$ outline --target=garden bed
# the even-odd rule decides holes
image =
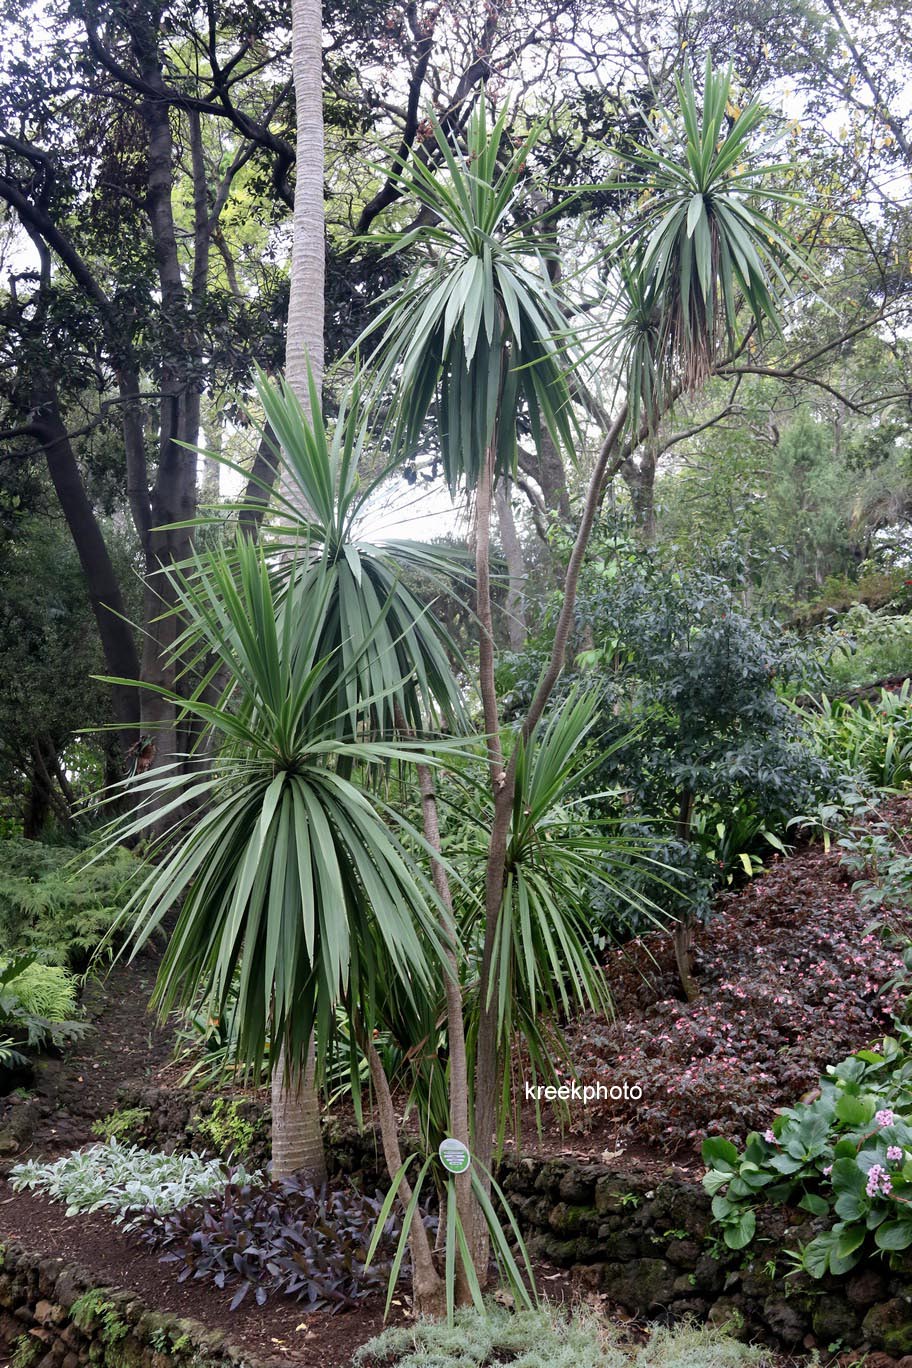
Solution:
[[[65,1216],[63,1206],[29,1192],[15,1193],[0,1179],[0,1227],[3,1243],[36,1252],[34,1264],[56,1258],[68,1262],[75,1254],[81,1269],[81,1282],[94,1287],[129,1289],[143,1304],[171,1318],[195,1318],[207,1332],[217,1332],[249,1356],[324,1368],[347,1365],[355,1348],[378,1333],[383,1323],[383,1299],[379,1296],[350,1313],[309,1312],[299,1304],[274,1298],[263,1308],[252,1302],[229,1312],[230,1295],[189,1281],[179,1284],[173,1270],[160,1262],[158,1254],[147,1249],[103,1214]],[[393,1309],[392,1322],[403,1317],[406,1303],[400,1297]]]

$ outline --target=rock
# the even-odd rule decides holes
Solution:
[[[848,1279],[845,1285],[845,1297],[852,1306],[863,1308],[885,1299],[886,1295],[886,1283],[883,1274],[874,1268],[868,1268],[856,1274]]]
[[[633,1204],[625,1200],[636,1195],[631,1193],[615,1175],[605,1175],[597,1181],[595,1188],[595,1208],[599,1215],[620,1213]]]
[[[602,1281],[602,1289],[611,1299],[632,1310],[646,1312],[670,1302],[675,1294],[676,1272],[660,1259],[634,1259],[621,1263],[610,1263],[605,1265]]]
[[[574,1278],[580,1288],[586,1291],[595,1291],[599,1289],[602,1279],[604,1264],[592,1264],[578,1266],[574,1271]],[[912,1360],[907,1367],[912,1368]]]
[[[734,1299],[720,1298],[710,1307],[707,1317],[709,1324],[720,1330],[724,1330],[736,1338],[740,1336],[744,1329],[744,1316],[740,1306]]]
[[[36,1304],[34,1312],[36,1321],[43,1325],[61,1323],[66,1317],[66,1312],[62,1306],[43,1299]]]
[[[562,1201],[551,1208],[548,1215],[548,1226],[557,1234],[566,1237],[588,1232],[597,1219],[592,1208],[587,1206],[569,1205]]]
[[[843,1295],[823,1295],[816,1304],[813,1313],[812,1322],[814,1334],[825,1344],[841,1341],[851,1347],[856,1347],[861,1341],[858,1312]]]
[[[560,1198],[564,1201],[573,1204],[583,1204],[590,1207],[593,1201],[596,1182],[601,1170],[593,1165],[570,1168],[560,1181],[558,1190]]]
[[[666,1249],[665,1256],[668,1261],[676,1266],[693,1269],[696,1265],[700,1257],[700,1250],[695,1241],[687,1239],[673,1239]]]
[[[709,1254],[702,1254],[697,1262],[694,1271],[696,1290],[704,1293],[715,1294],[722,1290],[724,1279],[724,1270],[719,1260]]]
[[[771,1296],[763,1305],[763,1315],[766,1323],[776,1336],[786,1344],[792,1346],[800,1344],[808,1330],[808,1321],[802,1310],[793,1299]]]
[[[622,1231],[610,1233],[606,1236],[600,1236],[599,1244],[603,1259],[607,1262],[626,1262],[636,1260],[641,1252],[637,1240],[631,1235]],[[674,1270],[669,1271],[674,1277]]]
[[[63,1307],[68,1310],[86,1289],[85,1279],[73,1268],[65,1266],[60,1272],[56,1280],[55,1289],[55,1299]]]
[[[889,1301],[872,1306],[865,1316],[862,1325],[864,1336],[875,1348],[880,1349],[896,1358],[912,1354],[912,1308],[907,1301],[901,1298],[895,1298]]]
[[[576,1264],[596,1262],[602,1255],[601,1245],[591,1239],[581,1238],[562,1240],[548,1234],[534,1238],[533,1247],[550,1261],[561,1267],[569,1267]]]
[[[695,1277],[692,1272],[691,1274],[682,1274],[675,1279],[673,1286],[673,1292],[675,1297],[692,1297],[695,1290]]]

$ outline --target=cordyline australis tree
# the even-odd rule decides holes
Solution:
[[[464,152],[436,130],[436,171],[417,162],[402,178],[402,189],[419,201],[427,227],[388,236],[394,251],[427,242],[431,259],[388,304],[372,330],[381,332],[375,360],[379,386],[394,397],[393,439],[405,445],[415,441],[434,403],[447,480],[474,499],[479,667],[492,811],[484,890],[484,932],[478,975],[478,1018],[464,1087],[462,1057],[450,1076],[450,1134],[469,1143],[487,1189],[506,1059],[499,954],[511,908],[511,833],[516,817],[522,768],[562,668],[573,617],[579,575],[604,483],[621,457],[622,442],[638,443],[682,391],[697,386],[740,345],[746,331],[778,326],[787,266],[802,265],[791,237],[771,219],[765,206],[784,197],[771,184],[784,167],[755,165],[750,144],[764,111],[755,103],[736,116],[732,106],[732,72],[715,73],[707,61],[702,106],[689,76],[678,87],[680,111],[659,114],[663,134],[629,158],[641,204],[635,223],[621,238],[613,256],[628,287],[618,349],[627,378],[627,398],[604,436],[584,498],[566,574],[553,648],[512,748],[502,735],[495,682],[490,581],[490,535],[495,483],[515,462],[517,423],[522,415],[539,444],[546,429],[573,456],[572,397],[567,322],[573,308],[547,268],[554,240],[542,234],[543,216],[517,214],[535,128],[517,149],[506,136],[506,111],[488,132],[483,102],[471,123]],[[491,1228],[465,1182],[458,1189],[461,1222],[469,1237],[475,1276],[484,1285]],[[451,1061],[463,1052],[462,1002],[454,1003],[447,1022]],[[424,797],[425,833],[436,844],[438,821],[432,790]],[[438,883],[446,900],[446,872],[438,865]]]
[[[566,330],[572,307],[550,273],[542,218],[523,214],[528,160],[537,132],[517,148],[506,135],[506,114],[489,129],[482,104],[459,151],[437,130],[435,170],[416,162],[400,186],[420,203],[431,258],[381,314],[372,393],[393,404],[386,431],[394,456],[415,439],[433,408],[449,483],[474,499],[479,675],[488,794],[484,886],[473,893],[457,882],[443,854],[434,775],[440,723],[463,727],[458,692],[434,627],[400,584],[397,566],[431,553],[358,543],[355,522],[371,491],[357,485],[365,405],[356,385],[329,437],[312,394],[312,421],[288,391],[260,391],[286,470],[313,513],[303,520],[283,491],[285,510],[257,551],[244,542],[174,573],[174,590],[189,626],[179,644],[185,659],[210,655],[217,663],[184,707],[205,722],[211,744],[197,781],[158,772],[139,781],[139,795],[178,815],[187,799],[206,799],[204,817],[179,821],[164,859],[130,905],[142,941],[180,893],[186,896],[156,994],[162,1006],[184,1002],[204,983],[216,1008],[234,1011],[244,1052],[253,1060],[272,1035],[298,1063],[314,1028],[322,1055],[341,1007],[369,1064],[392,1189],[405,1207],[418,1309],[435,1314],[483,1293],[491,1244],[518,1292],[521,1276],[491,1202],[491,1165],[509,1046],[517,1026],[536,1049],[532,1020],[604,998],[584,933],[583,875],[619,847],[609,836],[573,844],[560,815],[592,727],[592,700],[576,697],[545,718],[572,628],[578,578],[604,483],[623,452],[687,384],[698,383],[690,346],[713,366],[738,343],[737,328],[775,319],[777,273],[793,251],[784,236],[750,227],[763,180],[746,183],[735,163],[700,191],[669,179],[666,152],[641,149],[635,157],[639,184],[661,191],[641,218],[648,249],[638,260],[638,299],[650,300],[652,348],[638,352],[650,375],[650,413],[632,392],[603,439],[580,511],[552,652],[520,728],[502,733],[494,675],[490,543],[495,481],[513,468],[518,422],[572,450],[575,434]],[[425,1135],[446,1131],[472,1149],[471,1171],[441,1182],[431,1153],[411,1183],[401,1156],[390,1083],[371,1031],[394,1020],[407,1048],[436,1062],[417,1089]],[[710,162],[724,144],[717,108],[729,81],[708,69],[702,114],[691,85],[681,89],[685,147]],[[442,1273],[417,1210],[421,1185],[431,1171],[442,1190]],[[408,827],[396,808],[411,770],[418,777],[423,833]],[[683,269],[703,219],[710,239],[709,268]],[[205,685],[220,665],[228,682],[217,705],[204,700]],[[416,234],[391,235],[392,251],[409,246]],[[447,766],[459,766],[461,751],[449,743]]]

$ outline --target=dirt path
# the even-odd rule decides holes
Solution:
[[[107,976],[89,980],[82,999],[91,1028],[85,1037],[67,1050],[63,1059],[41,1061],[34,1093],[29,1097],[0,1099],[0,1131],[9,1126],[30,1133],[30,1137],[13,1156],[17,1161],[25,1157],[57,1154],[93,1140],[92,1123],[116,1109],[118,1092],[124,1083],[134,1080],[153,1080],[171,1061],[174,1043],[173,1026],[161,1030],[148,1008],[159,960],[157,949],[144,949],[133,962],[117,963]],[[28,1109],[29,1117],[15,1115],[22,1108]]]

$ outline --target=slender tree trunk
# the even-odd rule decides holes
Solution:
[[[676,962],[683,991],[688,1002],[695,1001],[701,994],[693,973],[693,957],[695,933],[695,927],[692,914],[688,909],[680,914],[674,930],[674,945]],[[689,842],[694,799],[694,794],[686,789],[680,796],[676,835],[680,841]]]
[[[413,1267],[413,1294],[415,1309],[418,1314],[431,1318],[439,1318],[444,1314],[446,1301],[445,1286],[435,1268],[430,1241],[419,1210],[416,1206],[409,1233],[409,1244]],[[367,1056],[379,1114],[382,1147],[388,1171],[393,1178],[400,1170],[403,1160],[398,1138],[398,1126],[389,1085],[379,1054],[371,1041],[364,1039],[361,1043]],[[412,1188],[404,1175],[399,1182],[398,1196],[404,1212],[407,1208],[412,1196]]]
[[[474,1109],[474,1153],[481,1166],[480,1180],[489,1187],[484,1171],[491,1166],[501,1063],[497,1038],[498,1005],[491,976],[503,890],[512,799],[504,766],[494,671],[493,621],[490,576],[490,558],[494,455],[491,447],[485,452],[476,495],[475,524],[476,610],[479,627],[479,681],[482,700],[490,782],[494,805],[494,818],[486,868],[485,905],[485,933],[480,976],[479,1024],[476,1051]],[[486,1284],[489,1259],[489,1234],[479,1212],[475,1213],[472,1248],[476,1273],[482,1286]]]
[[[322,386],[324,354],[325,223],[323,190],[324,156],[322,97],[322,13],[320,0],[292,0],[292,63],[296,105],[297,148],[291,274],[286,343],[286,380],[309,414],[310,410],[309,389],[311,380],[318,396]],[[308,1069],[302,1084],[291,1099],[286,1095],[284,1069],[275,1069],[272,1090],[273,1162],[294,1170],[317,1163],[316,1148],[319,1143],[323,1174],[326,1170],[320,1127],[320,1099],[312,1067],[314,1044],[311,1040]],[[311,512],[302,502],[300,491],[280,476],[282,489],[305,519]]]
[[[512,508],[511,493],[512,487],[509,481],[503,480],[496,486],[495,499],[501,542],[507,567],[508,585],[505,603],[505,613],[509,644],[512,651],[521,651],[525,644],[527,631],[523,590],[525,579],[525,570],[522,547],[517,531]]]
[[[452,894],[446,869],[440,858],[432,858],[432,873],[435,889],[443,906],[441,926],[448,972],[445,977],[445,992],[449,1065],[449,1119],[450,1135],[471,1149],[469,1118],[469,1081],[462,993],[460,979],[457,938]],[[434,779],[430,766],[418,765],[417,770],[422,806],[422,820],[424,836],[432,850],[440,855],[441,837]],[[471,1176],[469,1171],[454,1178],[458,1210],[465,1230],[471,1235],[475,1220],[474,1201],[471,1188]],[[471,1301],[471,1291],[462,1259],[457,1259],[455,1286],[456,1305],[468,1305]],[[398,706],[395,719],[397,728],[408,737],[414,736]],[[442,1199],[437,1243],[445,1242],[445,1199]]]

